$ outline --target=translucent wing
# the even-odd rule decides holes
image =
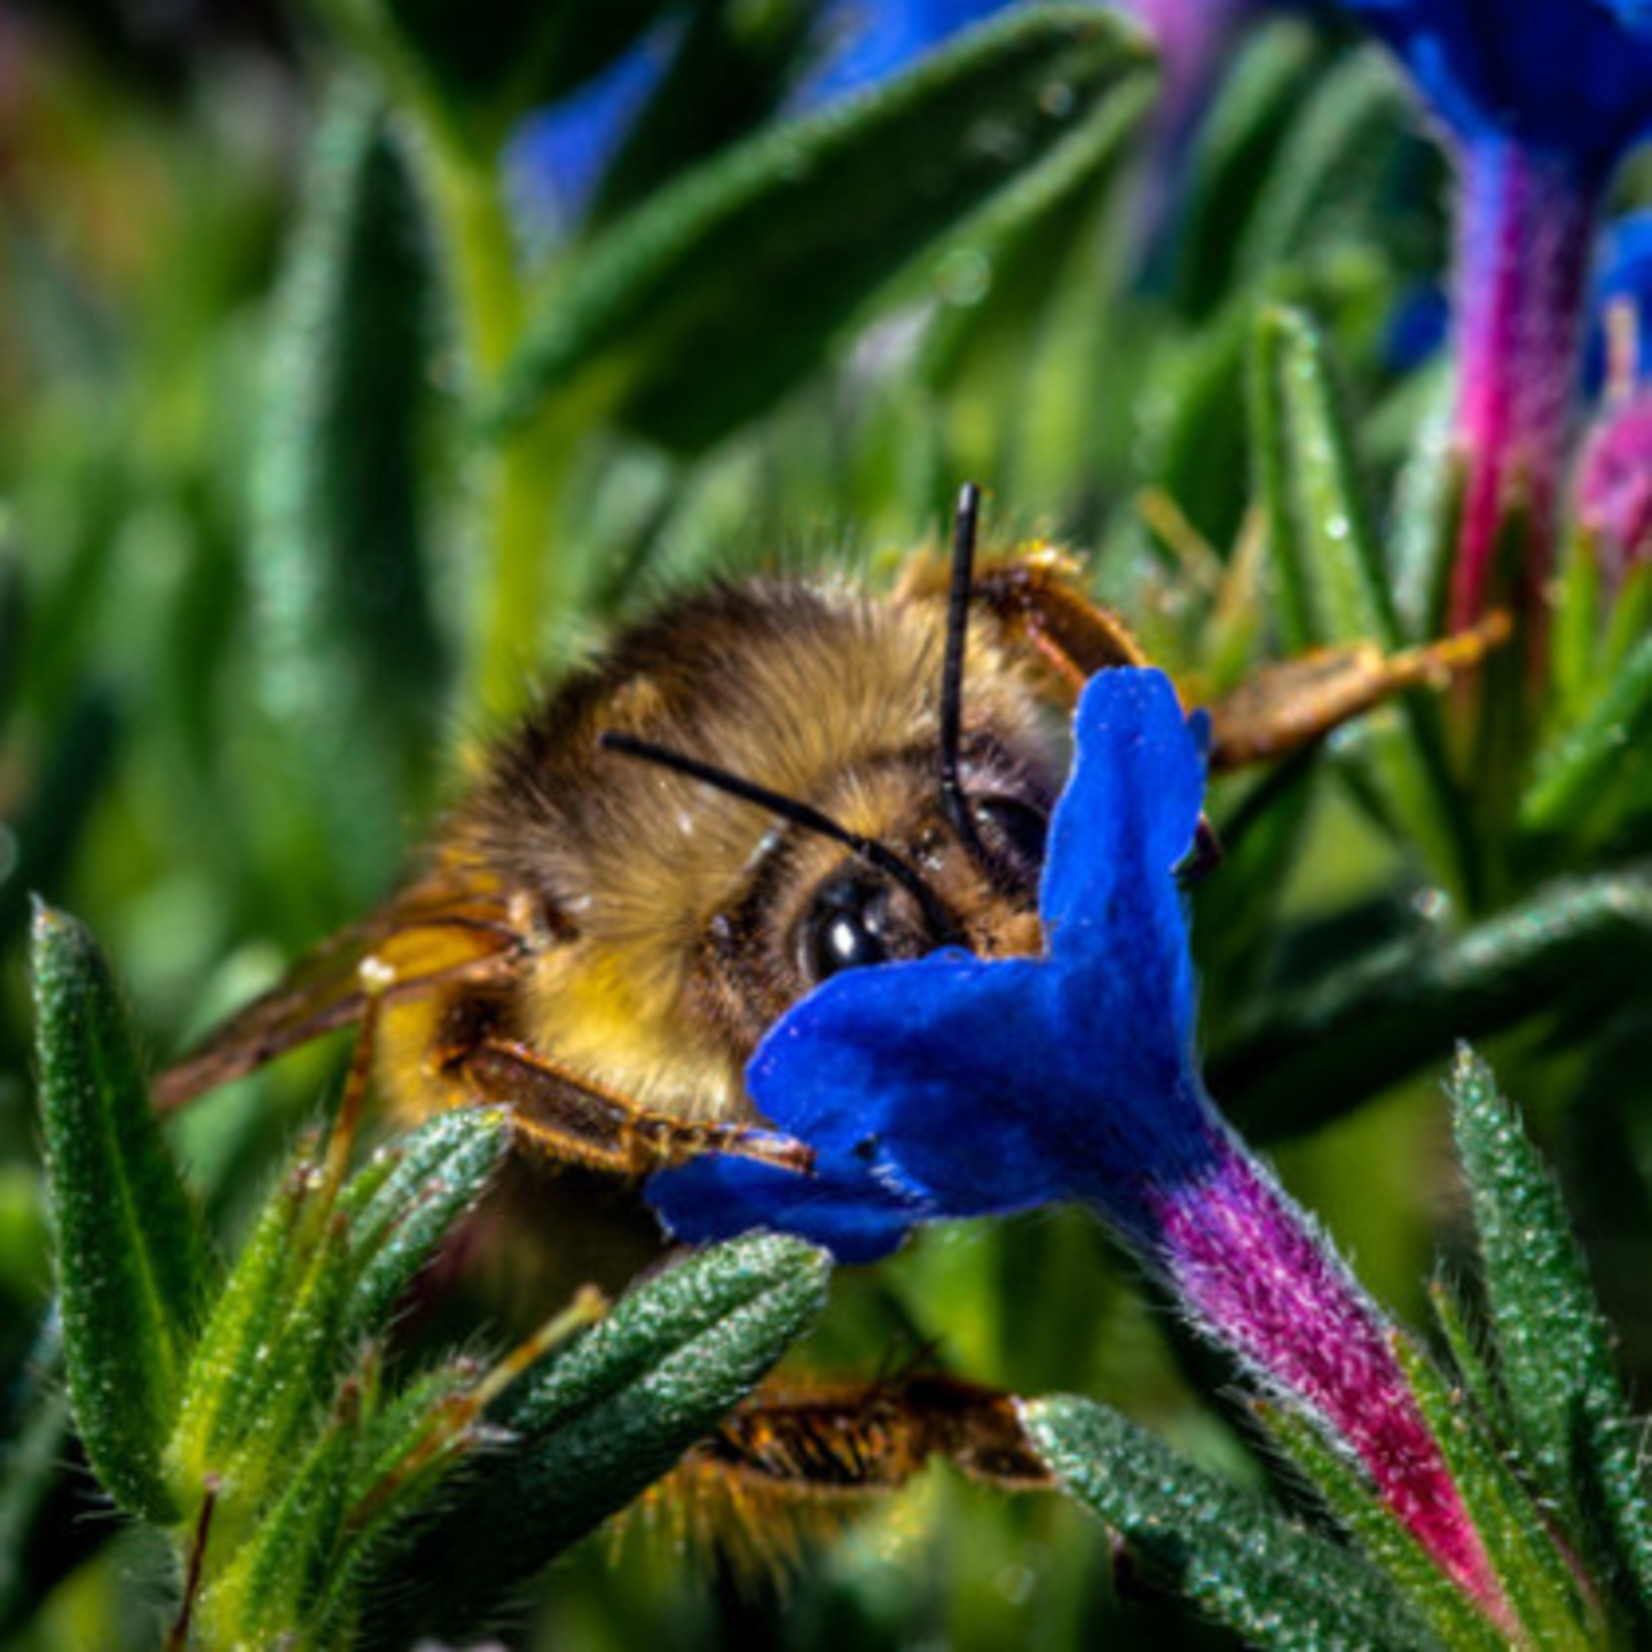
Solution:
[[[439,874],[409,887],[372,916],[334,935],[301,960],[282,981],[226,1020],[157,1081],[153,1100],[158,1111],[171,1111],[201,1093],[250,1072],[290,1050],[361,1018],[366,994],[362,966],[370,960],[383,1003],[418,994],[455,979],[507,974],[528,948],[526,926],[501,892]]]

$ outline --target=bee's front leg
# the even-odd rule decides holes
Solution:
[[[761,1127],[680,1119],[610,1091],[568,1070],[521,1041],[489,1034],[447,1049],[442,1064],[478,1104],[508,1106],[522,1138],[553,1161],[575,1163],[615,1176],[638,1178],[711,1152],[729,1153],[805,1175],[812,1168],[813,1152],[794,1138]]]

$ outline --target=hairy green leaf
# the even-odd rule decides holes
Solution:
[[[1395,1350],[1423,1416],[1438,1443],[1470,1524],[1481,1539],[1491,1571],[1501,1586],[1511,1616],[1535,1646],[1580,1652],[1602,1644],[1601,1627],[1585,1600],[1569,1554],[1481,1420],[1467,1408],[1462,1392],[1451,1388],[1425,1355],[1401,1338]]]
[[[1544,745],[1536,757],[1530,783],[1522,802],[1521,823],[1531,831],[1596,829],[1611,822],[1613,806],[1628,783],[1645,778],[1644,745],[1652,733],[1652,636],[1643,636],[1581,719]]]
[[[760,134],[661,192],[599,238],[558,280],[484,414],[484,427],[497,436],[513,430],[554,399],[588,412],[603,406],[640,431],[680,448],[698,449],[768,404],[815,363],[829,338],[873,292],[937,236],[959,225],[1001,189],[1028,186],[1040,167],[1086,136],[1091,119],[1110,119],[1113,94],[1144,79],[1151,60],[1139,35],[1106,11],[1039,6],[975,31],[876,93]]]
[[[829,1268],[824,1253],[792,1239],[756,1235],[698,1253],[627,1295],[605,1319],[553,1360],[531,1371],[506,1397],[495,1417],[515,1436],[510,1451],[477,1462],[473,1475],[423,1534],[397,1579],[427,1585],[420,1621],[457,1636],[499,1610],[503,1597],[563,1548],[638,1495],[746,1394],[823,1307]],[[388,1619],[374,1631],[395,1633]]]
[[[1105,1407],[1075,1397],[1060,1397],[1023,1403],[1021,1415],[1037,1450],[1073,1494],[1100,1517],[1150,1568],[1203,1609],[1259,1646],[1287,1649],[1435,1648],[1438,1643],[1389,1581],[1354,1553],[1286,1518],[1270,1505],[1191,1466],[1151,1435]]]
[[[162,1522],[176,1513],[160,1462],[181,1398],[185,1367],[205,1310],[211,1279],[208,1248],[198,1215],[160,1133],[114,979],[91,934],[70,917],[40,905],[33,925],[33,968],[41,1113],[51,1191],[67,1375],[77,1424],[99,1479],[124,1508]]]
[[[1499,1633],[1435,1562],[1398,1517],[1375,1494],[1363,1467],[1350,1457],[1338,1454],[1305,1418],[1272,1407],[1264,1413],[1264,1421],[1321,1496],[1333,1517],[1355,1540],[1380,1570],[1396,1584],[1447,1647],[1494,1652],[1505,1643]]]
[[[1499,1376],[1531,1470],[1555,1505],[1598,1519],[1609,1541],[1609,1555],[1636,1588],[1643,1613],[1652,1605],[1652,1507],[1639,1471],[1636,1425],[1625,1404],[1614,1366],[1610,1335],[1596,1303],[1558,1192],[1484,1063],[1464,1047],[1459,1054],[1451,1086],[1456,1143],[1470,1192],[1495,1340]]]
[[[305,207],[288,258],[267,346],[266,379],[251,486],[251,553],[246,564],[260,612],[257,662],[281,767],[282,790],[271,803],[337,867],[347,899],[360,904],[381,894],[385,870],[399,856],[406,813],[426,795],[445,669],[426,586],[420,488],[422,407],[427,379],[429,259],[407,170],[379,103],[360,83],[345,81],[336,92],[315,137]]]
[[[1652,957],[1652,876],[1641,870],[1558,880],[1539,889],[1524,902],[1455,936],[1420,924],[1414,933],[1347,958],[1308,983],[1282,989],[1221,1044],[1210,1060],[1211,1083],[1249,1132],[1281,1134],[1327,1120],[1448,1053],[1458,1037],[1484,1037],[1534,1014],[1578,1007],[1600,1014],[1613,999],[1608,983],[1638,983]]]
[[[496,1109],[464,1108],[441,1114],[382,1151],[380,1162],[363,1171],[345,1191],[341,1203],[351,1214],[351,1251],[357,1271],[344,1312],[343,1334],[366,1335],[381,1328],[390,1311],[449,1231],[483,1196],[508,1154],[513,1139],[508,1112]]]
[[[1392,653],[1403,641],[1389,573],[1369,512],[1366,483],[1356,456],[1354,438],[1321,333],[1301,311],[1277,306],[1262,311],[1255,326],[1252,375],[1252,424],[1259,495],[1265,507],[1288,644],[1296,652],[1323,645],[1371,642]],[[1475,887],[1466,813],[1449,779],[1433,707],[1408,699],[1395,723],[1367,728],[1363,747],[1372,777],[1381,788],[1386,811],[1402,821],[1432,864],[1466,887]]]

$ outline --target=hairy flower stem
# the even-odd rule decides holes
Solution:
[[[1458,148],[1463,193],[1458,225],[1454,301],[1459,360],[1455,437],[1465,464],[1466,488],[1451,594],[1451,628],[1471,626],[1490,607],[1509,599],[1532,621],[1537,621],[1551,564],[1555,498],[1567,448],[1590,245],[1600,193],[1574,163],[1489,134]],[[1526,522],[1522,561],[1509,589],[1497,564],[1505,526],[1517,512]]]

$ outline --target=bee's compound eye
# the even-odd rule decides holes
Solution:
[[[887,932],[890,913],[889,891],[881,881],[856,870],[835,876],[820,886],[803,921],[800,937],[801,966],[812,985],[844,970],[886,962],[895,955]]]
[[[1035,874],[1041,869],[1046,855],[1049,820],[1045,812],[1036,806],[1013,796],[999,795],[973,799],[972,806],[976,819],[984,828],[992,846],[1003,850],[1024,869]]]

